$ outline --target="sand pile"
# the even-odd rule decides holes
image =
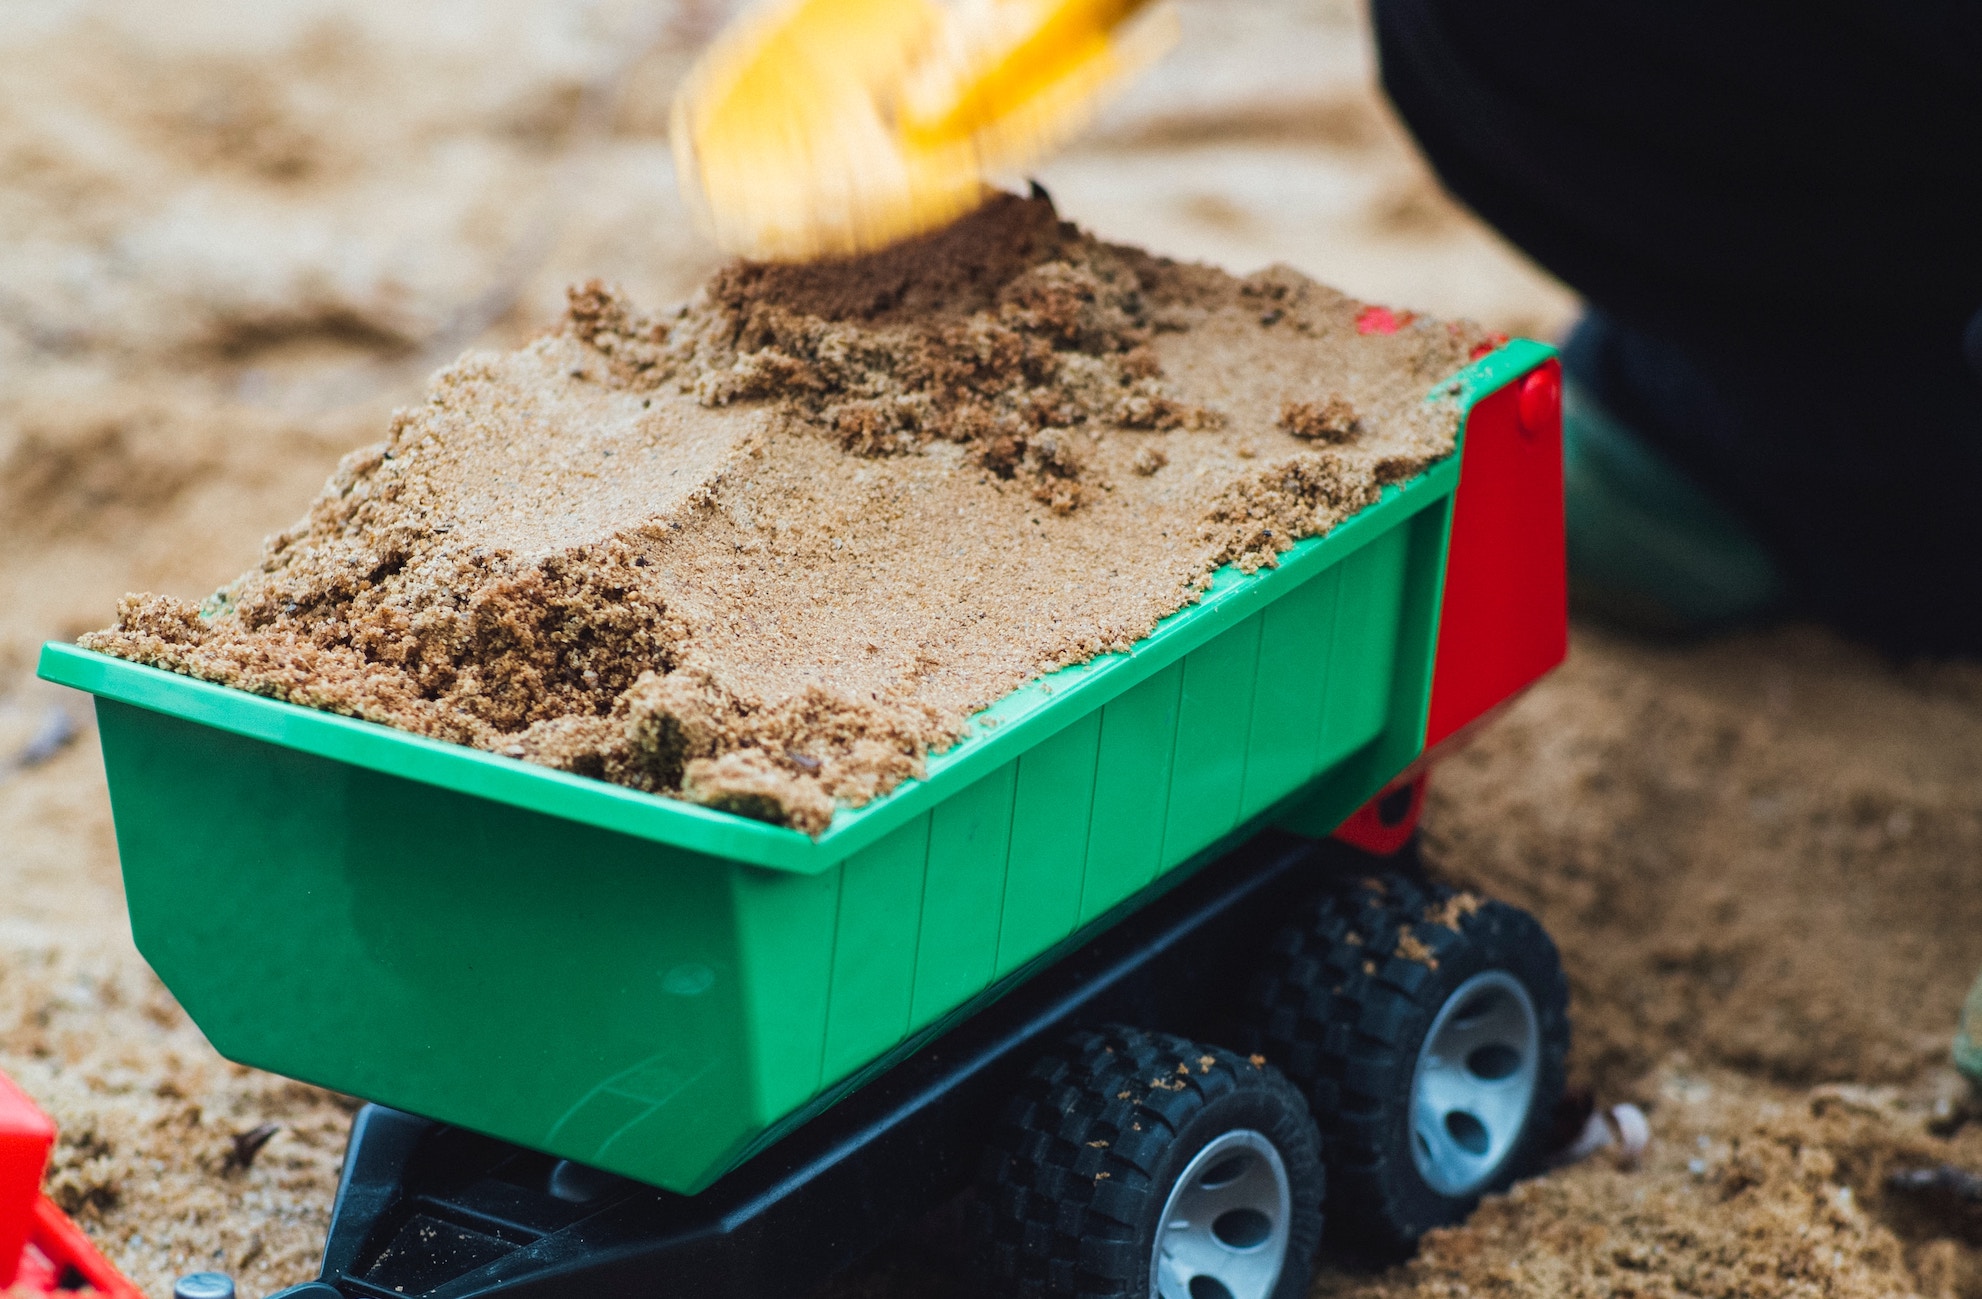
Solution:
[[[1489,1299],[1494,1296],[1567,1299],[1821,1296],[1831,1299],[1972,1295],[1982,1278],[1961,1238],[1973,1240],[1977,1215],[1948,1197],[1918,1197],[1888,1189],[1891,1173],[1982,1155],[1982,1133],[1971,1127],[1953,1141],[1931,1135],[1923,1115],[1894,1091],[1834,1085],[1785,1096],[1725,1071],[1667,1068],[1650,1081],[1659,1094],[1659,1137],[1641,1166],[1626,1168],[1605,1157],[1491,1199],[1462,1227],[1431,1233],[1412,1262],[1379,1276],[1328,1275],[1318,1290],[1345,1299]]]
[[[562,326],[513,354],[471,354],[436,378],[424,405],[397,414],[386,442],[349,455],[304,522],[270,540],[261,566],[197,607],[163,595],[127,597],[116,628],[83,638],[90,647],[255,691],[817,832],[839,807],[881,794],[958,734],[968,714],[1045,671],[1128,645],[1193,596],[1219,564],[1256,568],[1302,537],[1319,534],[1452,449],[1457,408],[1423,397],[1486,343],[1474,327],[1419,320],[1391,337],[1357,332],[1361,304],[1280,268],[1242,279],[1104,244],[1063,223],[1042,196],[1001,199],[953,229],[874,257],[804,268],[733,264],[672,315],[652,316],[598,283],[574,291]]]
[[[1834,1082],[1903,1083],[1945,1063],[1957,1012],[1982,960],[1982,734],[1982,677],[1973,665],[1902,672],[1823,636],[1790,632],[1680,651],[1638,647],[1584,634],[1584,657],[1558,682],[1524,700],[1488,738],[1439,768],[1426,852],[1460,884],[1532,909],[1555,934],[1572,985],[1581,1079],[1601,1092],[1651,1102],[1632,1083],[1676,1050],[1794,1087]]]

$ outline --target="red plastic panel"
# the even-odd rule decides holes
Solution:
[[[54,1125],[12,1081],[0,1073],[0,1287],[11,1285],[31,1230],[32,1211],[39,1198],[43,1173],[57,1132]]]
[[[1447,739],[1509,699],[1562,661],[1567,651],[1567,596],[1559,364],[1552,361],[1477,403],[1468,417],[1454,510],[1428,724],[1427,749]]]

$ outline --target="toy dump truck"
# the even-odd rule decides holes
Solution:
[[[1375,859],[1408,848],[1429,755],[1559,662],[1566,649],[1558,373],[1548,348],[1518,340],[1489,353],[1430,396],[1464,407],[1462,449],[1266,570],[1219,572],[1207,593],[1127,651],[1061,670],[994,704],[920,778],[836,819],[817,837],[51,644],[41,674],[94,693],[137,946],[216,1047],[230,1058],[362,1097],[320,1279],[284,1292],[294,1298],[797,1294],[931,1210],[963,1195],[992,1276],[1009,1292],[1255,1299],[1304,1291],[1327,1217],[1367,1243],[1402,1248],[1535,1164],[1562,1077],[1566,995],[1552,944],[1522,912],[1430,886]]]

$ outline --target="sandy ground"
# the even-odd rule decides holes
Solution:
[[[513,342],[554,316],[566,283],[599,274],[654,302],[680,296],[714,264],[685,221],[669,175],[662,125],[670,86],[722,7],[541,0],[193,2],[176,5],[170,25],[137,7],[83,0],[20,0],[0,19],[0,707],[0,1061],[63,1125],[51,1187],[118,1264],[154,1296],[198,1266],[234,1271],[249,1299],[312,1273],[351,1107],[336,1097],[219,1061],[130,947],[100,766],[85,705],[30,678],[36,645],[104,624],[119,593],[145,587],[195,599],[253,560],[263,535],[294,520],[343,450],[373,438],[429,370],[471,341]],[[1982,954],[1982,667],[1889,665],[1813,630],[1788,629],[1687,648],[1645,646],[1584,627],[1565,666],[1441,772],[1427,822],[1427,853],[1441,873],[1535,908],[1561,941],[1575,995],[1577,1085],[1648,1108],[1656,1141],[1639,1169],[1599,1159],[1520,1188],[1388,1273],[1328,1272],[1318,1292],[1345,1295],[1982,1295],[1982,1215],[1952,1200],[1903,1199],[1883,1188],[1891,1167],[1949,1161],[1982,1168],[1982,1128],[1943,1061],[1957,1003]],[[1040,177],[1067,212],[1104,235],[1245,272],[1278,259],[1353,293],[1547,337],[1568,321],[1572,300],[1441,197],[1370,90],[1366,36],[1353,4],[1202,0],[1184,6],[1185,46]],[[928,1247],[909,1243],[839,1285],[842,1295],[933,1296],[960,1292]],[[235,1138],[269,1122],[281,1126],[244,1169]]]

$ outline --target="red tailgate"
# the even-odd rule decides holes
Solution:
[[[1514,696],[1564,659],[1567,649],[1567,597],[1559,363],[1553,360],[1474,405],[1466,426],[1460,483],[1456,493],[1426,742],[1429,750]]]

